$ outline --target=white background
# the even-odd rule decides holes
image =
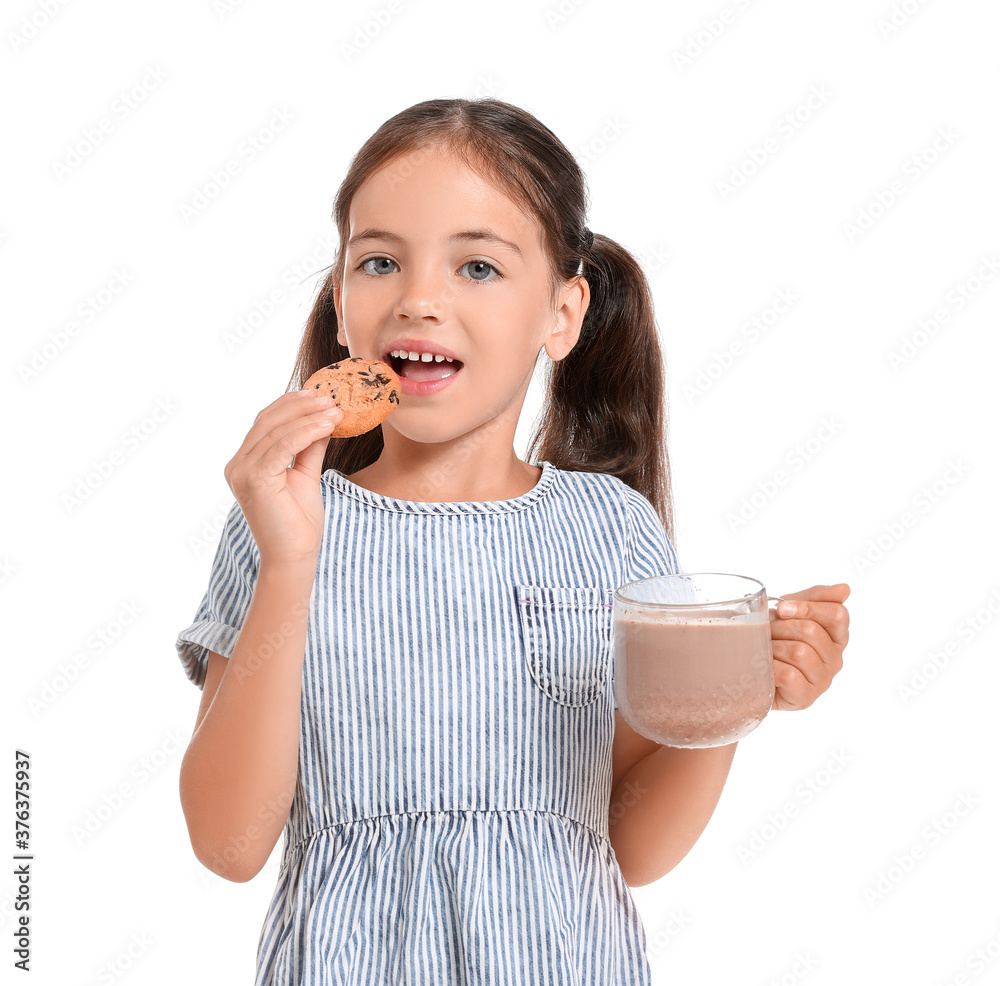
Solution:
[[[7,112],[0,214],[6,433],[0,598],[6,626],[4,752],[31,751],[34,983],[251,982],[259,929],[276,879],[278,852],[253,882],[234,885],[212,875],[193,857],[179,803],[177,775],[201,694],[183,675],[173,645],[200,600],[230,493],[221,471],[260,409],[284,392],[321,269],[333,261],[332,202],[353,153],[386,118],[427,97],[492,95],[533,111],[577,155],[590,183],[590,227],[622,243],[647,265],[670,377],[670,445],[682,566],[755,575],[775,594],[847,580],[852,639],[833,687],[804,712],[775,712],[740,746],[715,816],[690,854],[662,880],[637,890],[656,984],[947,984],[1000,982],[997,745],[996,396],[998,286],[998,7],[984,0],[615,4],[604,2],[459,6],[434,0],[356,5],[284,2],[56,3],[38,3],[5,6],[0,76]],[[229,159],[241,161],[240,173],[192,219],[181,215]],[[0,889],[4,966],[12,961],[12,876]],[[534,388],[515,445],[522,455],[541,394]],[[117,465],[74,502],[74,490],[115,452]],[[782,290],[795,299],[782,315],[767,310]],[[255,327],[233,346],[224,342],[252,315]],[[251,137],[267,142],[251,161],[239,152]],[[743,327],[756,316],[767,329],[754,341]],[[86,147],[102,116],[114,126]]]

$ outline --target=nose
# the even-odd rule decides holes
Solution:
[[[428,268],[421,271],[412,270],[403,274],[400,280],[402,287],[395,313],[398,316],[416,320],[430,318],[444,320],[457,295],[456,287],[451,281],[443,279],[440,274]]]

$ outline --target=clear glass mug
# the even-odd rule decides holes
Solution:
[[[759,725],[773,704],[774,692],[770,622],[778,616],[771,610],[782,598],[768,596],[762,582],[749,577],[724,573],[681,573],[648,578],[625,584],[614,592],[614,695],[623,718],[638,733],[662,745],[689,748],[707,748],[731,744],[745,737]]]

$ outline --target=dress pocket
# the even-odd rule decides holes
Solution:
[[[553,701],[566,706],[583,706],[594,702],[607,685],[611,668],[613,637],[613,588],[517,585],[517,602],[528,668],[536,684]]]

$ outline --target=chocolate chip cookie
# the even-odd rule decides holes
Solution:
[[[360,435],[374,428],[399,406],[401,393],[400,379],[391,367],[382,361],[352,357],[319,369],[304,383],[302,389],[314,389],[319,393],[329,394],[335,404],[343,409],[345,416],[331,433],[331,437],[348,437]]]

